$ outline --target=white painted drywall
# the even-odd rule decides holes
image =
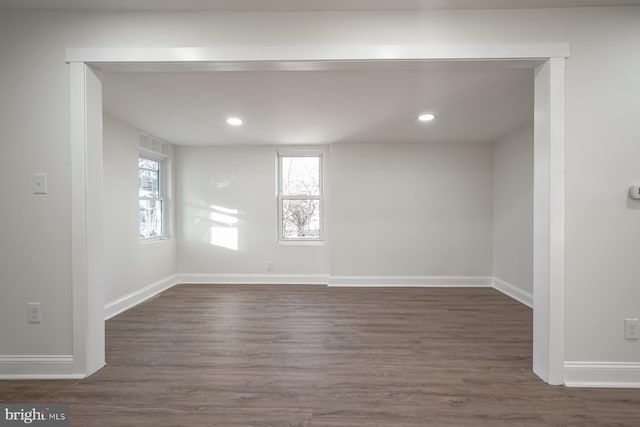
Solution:
[[[105,304],[111,302],[176,273],[176,239],[172,238],[145,243],[140,241],[138,235],[138,163],[140,131],[123,122],[105,114],[104,119],[104,143],[103,147],[104,175],[104,194],[105,264]]]
[[[331,239],[322,246],[280,245],[276,239],[276,147],[249,146],[239,147],[176,147],[177,166],[178,268],[181,273],[266,274],[266,262],[274,261],[274,274],[318,274],[340,276],[369,276],[380,275],[403,276],[491,276],[492,178],[491,172],[492,148],[491,143],[474,143],[332,144],[330,157],[325,155],[328,233]]]
[[[4,153],[0,159],[0,237],[0,267],[2,286],[0,305],[0,354],[70,354],[72,341],[71,299],[71,189],[69,135],[69,67],[64,62],[64,47],[229,46],[388,44],[401,43],[508,43],[569,42],[573,53],[567,68],[566,358],[573,361],[639,362],[640,343],[623,340],[622,318],[640,316],[637,258],[640,254],[640,205],[627,199],[628,186],[640,181],[640,123],[637,119],[640,99],[640,58],[636,53],[640,42],[640,7],[566,9],[347,13],[260,13],[160,12],[24,12],[3,10],[0,14],[0,94],[0,139]],[[48,172],[50,193],[44,197],[31,194],[31,177],[34,172]],[[26,302],[44,301],[42,326],[26,324]]]
[[[316,246],[282,245],[277,242],[276,177],[276,147],[243,146],[239,147],[176,147],[176,194],[178,249],[178,267],[180,273],[237,274],[268,274],[266,267],[267,262],[273,262],[273,274],[328,274],[328,245]]]
[[[330,186],[331,274],[339,276],[360,275],[439,276],[491,276],[492,214],[492,149],[490,143],[470,143],[335,144],[331,147]],[[428,132],[428,124],[423,131]]]
[[[493,143],[493,276],[512,285],[529,294],[533,294],[533,125],[530,123],[504,136]]]

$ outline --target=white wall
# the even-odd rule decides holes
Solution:
[[[570,9],[398,12],[243,14],[234,13],[136,12],[22,12],[2,11],[0,15],[0,94],[0,139],[3,149],[0,165],[1,223],[0,266],[2,285],[0,304],[0,354],[70,354],[72,338],[70,227],[69,68],[64,62],[64,47],[222,46],[327,45],[415,43],[509,43],[570,42],[573,55],[566,66],[567,88],[566,359],[577,361],[640,361],[640,343],[623,340],[622,318],[640,315],[636,261],[640,252],[640,210],[625,196],[629,185],[640,180],[640,123],[637,119],[640,99],[640,57],[636,54],[640,41],[640,7]],[[38,326],[26,324],[25,308],[28,301],[44,301],[44,323]],[[44,197],[31,194],[31,179],[33,172],[48,172],[50,193]]]
[[[180,273],[239,274],[328,274],[328,245],[318,246],[282,245],[277,243],[276,176],[276,147],[177,147],[176,166],[177,174],[176,201],[178,223],[177,233],[180,238],[178,250],[178,266]],[[273,262],[273,273],[266,273],[266,262]]]
[[[338,276],[491,276],[492,214],[492,145],[488,143],[374,144],[334,144],[324,158],[327,169],[326,196],[327,240],[323,246],[283,245],[277,243],[276,200],[276,147],[177,147],[177,166],[178,268],[181,273],[235,274],[266,274],[266,262],[274,261],[274,274],[316,274]],[[472,189],[470,194],[463,195],[464,189]]]
[[[105,303],[108,303],[176,273],[176,238],[144,243],[139,240],[138,215],[138,161],[140,134],[138,130],[108,115],[104,115],[104,142],[103,147],[104,177],[105,279]]]
[[[533,135],[533,124],[527,124],[494,142],[493,147],[493,276],[514,286],[528,294],[533,295]]]
[[[336,276],[367,275],[416,276],[491,276],[492,214],[492,151],[490,143],[475,143],[371,144],[337,144],[331,146],[330,179],[330,192],[331,274]]]

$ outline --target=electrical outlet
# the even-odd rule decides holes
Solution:
[[[28,303],[27,307],[28,321],[30,323],[40,323],[42,322],[42,318],[41,303]]]
[[[640,319],[635,318],[633,319],[625,319],[625,339],[630,340],[636,340],[640,339]]]
[[[47,194],[48,191],[47,186],[47,175],[42,173],[38,173],[33,175],[33,193],[36,194]]]
[[[271,261],[270,261],[266,263],[266,271],[270,272],[273,271],[274,267],[274,263]]]

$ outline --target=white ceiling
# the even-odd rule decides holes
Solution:
[[[640,4],[640,0],[0,0],[0,8],[33,9],[79,9],[102,10],[206,10],[229,11],[321,11],[334,10],[338,11],[351,10],[409,10],[432,9],[497,9],[542,8],[595,6],[619,6]]]
[[[322,144],[356,142],[491,141],[533,119],[533,70],[515,67],[499,68],[491,63],[466,63],[424,67],[414,64],[395,63],[400,65],[362,65],[331,70],[283,71],[252,70],[248,71],[186,72],[126,72],[100,71],[104,89],[104,107],[106,112],[144,131],[177,145],[225,145]],[[243,126],[234,129],[224,122],[228,116],[239,116],[245,121]],[[416,116],[422,112],[432,112],[438,117],[431,123],[419,123]]]

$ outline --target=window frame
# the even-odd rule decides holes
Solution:
[[[158,197],[141,197],[139,193],[139,181],[138,184],[138,207],[140,201],[160,201],[161,211],[161,235],[145,238],[140,237],[140,227],[139,206],[138,209],[138,239],[140,243],[148,243],[168,239],[168,213],[167,198],[168,174],[167,157],[151,151],[141,149],[138,154],[138,159],[153,161],[158,163]],[[141,168],[138,165],[138,175]]]
[[[276,193],[277,225],[277,241],[281,244],[319,245],[324,244],[325,238],[325,220],[324,209],[325,201],[324,166],[325,162],[323,150],[277,150],[276,157],[276,166],[277,184]],[[286,157],[317,157],[319,160],[319,195],[315,196],[303,195],[283,195],[282,160]],[[319,206],[319,237],[307,238],[285,237],[283,223],[283,202],[286,200],[318,200]]]

